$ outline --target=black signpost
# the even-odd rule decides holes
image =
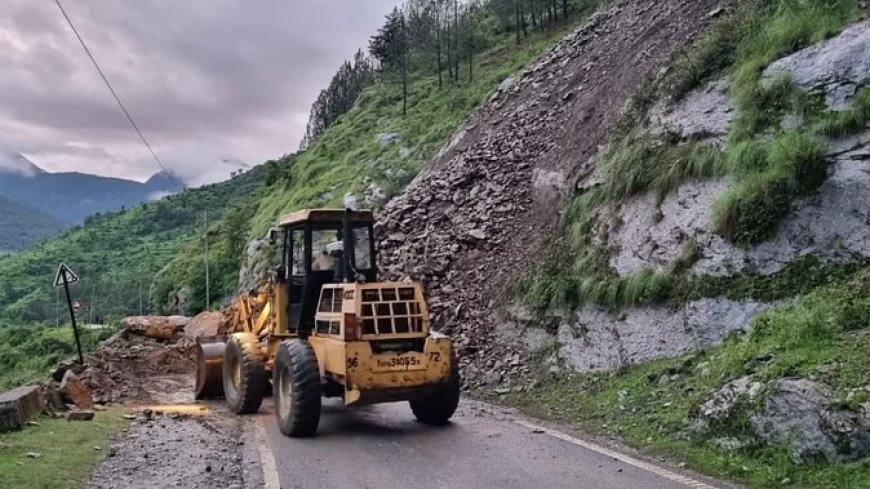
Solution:
[[[79,277],[65,264],[61,263],[56,276],[54,286],[57,287],[63,285],[70,314],[77,350],[79,363],[84,364],[79,334],[77,327],[76,318],[69,288],[69,285],[79,281]]]

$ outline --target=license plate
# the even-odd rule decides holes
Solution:
[[[379,372],[387,372],[413,370],[424,369],[425,367],[421,358],[415,355],[399,355],[397,356],[381,356],[375,357],[375,370]]]

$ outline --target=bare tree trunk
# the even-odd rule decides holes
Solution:
[[[460,75],[460,57],[459,55],[460,37],[461,34],[459,28],[458,5],[458,0],[454,0],[454,24],[456,31],[456,35],[454,36],[455,48],[455,54],[454,58],[455,66],[454,71],[455,81],[458,82]]]
[[[520,5],[523,0],[515,0],[515,20],[516,40],[516,44],[520,45],[521,41],[521,19],[520,21],[521,9]]]
[[[448,77],[452,82],[453,78],[453,69],[452,54],[451,31],[451,27],[449,19],[449,10],[447,13],[448,17],[446,29],[446,40],[447,54],[446,59],[448,71]]]
[[[524,1],[525,0],[521,0],[519,1],[520,7],[520,20],[522,28],[523,35],[524,37],[528,37],[525,18]]]
[[[474,52],[473,39],[473,31],[472,18],[470,10],[470,7],[467,7],[466,12],[466,18],[467,40],[468,62],[468,80],[470,84],[473,80],[473,56]]]
[[[440,25],[436,25],[436,50],[438,78],[439,89],[443,88],[443,80],[442,73],[443,69],[442,64],[441,41],[441,30]]]

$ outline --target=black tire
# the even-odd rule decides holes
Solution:
[[[231,336],[227,342],[223,365],[223,382],[225,399],[231,411],[237,414],[250,414],[258,411],[262,403],[267,387],[267,378],[261,349],[256,337],[249,333],[236,333]]]
[[[417,420],[423,423],[431,425],[443,425],[447,423],[456,411],[460,399],[461,379],[457,362],[455,358],[451,358],[451,372],[448,380],[434,387],[429,394],[421,398],[409,400],[409,404]]]
[[[321,410],[321,398],[322,392],[319,365],[314,350],[307,341],[295,339],[284,341],[278,348],[273,369],[273,384],[275,409],[278,426],[284,435],[292,437],[305,437],[314,435],[318,427]]]

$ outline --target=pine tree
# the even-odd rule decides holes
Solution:
[[[381,71],[388,75],[399,76],[401,80],[403,104],[403,115],[407,115],[408,81],[408,39],[404,12],[396,7],[387,17],[384,26],[380,28],[377,34],[370,39],[369,52],[380,63]]]

